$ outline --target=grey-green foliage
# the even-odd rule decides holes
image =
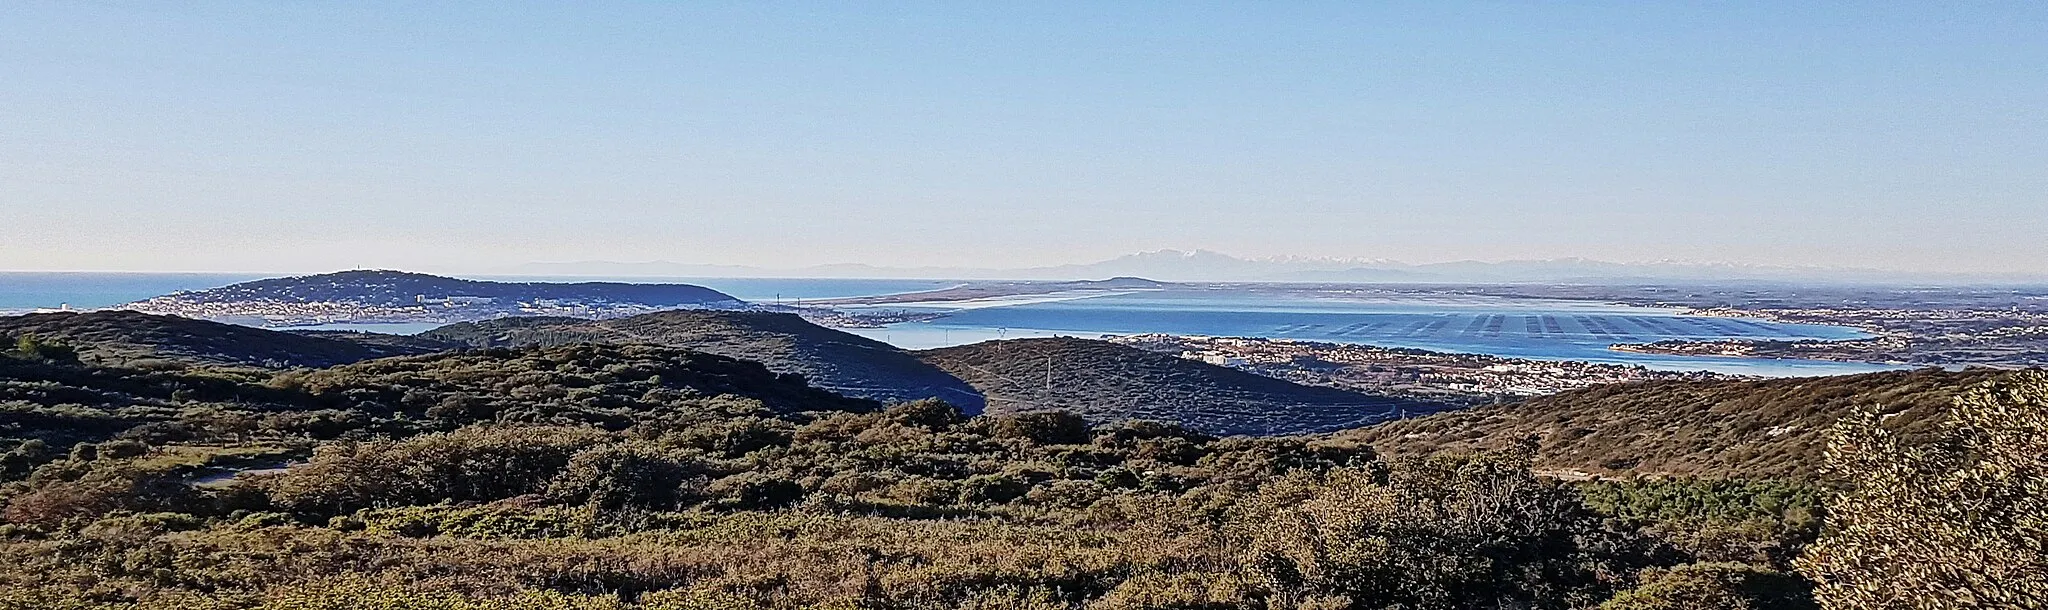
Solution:
[[[1615,575],[1628,573],[1645,560],[1648,549],[1640,539],[1604,528],[1600,517],[1585,507],[1570,487],[1529,474],[1525,455],[1463,457],[1446,456],[1336,469],[1324,474],[1297,471],[1266,485],[1232,512],[1232,531],[1244,541],[1244,564],[1252,582],[1270,591],[1279,608],[1564,608],[1596,605],[1610,593]]]
[[[2048,464],[2048,374],[2033,372],[1983,386],[1958,399],[1942,439],[1928,443],[1906,443],[1879,426],[1877,417],[1868,413],[1840,425],[1829,451],[1830,469],[1853,487],[1832,502],[1830,530],[1802,559],[1799,570],[1817,583],[1816,597],[1829,610],[2048,608]]]
[[[701,485],[691,485],[694,479],[704,480],[711,467],[679,451],[646,442],[630,442],[599,445],[576,454],[550,483],[545,492],[549,499],[572,504],[582,504],[609,510],[631,507],[670,509],[681,503],[698,499],[690,492]]]
[[[22,335],[14,340],[14,356],[25,358],[61,362],[75,362],[79,359],[76,348],[60,342],[42,339],[34,335]]]

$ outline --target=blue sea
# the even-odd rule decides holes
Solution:
[[[1670,310],[1576,301],[1467,296],[1386,294],[1369,291],[1308,292],[1285,288],[1232,287],[1055,295],[963,304],[896,305],[889,308],[944,313],[939,319],[851,331],[912,350],[1004,338],[1153,333],[1280,338],[1355,343],[1541,359],[1633,364],[1664,370],[1698,370],[1772,376],[1834,375],[1898,368],[1879,364],[1669,356],[1616,352],[1606,346],[1669,339],[1846,339],[1866,336],[1859,330],[1832,326],[1780,324],[1756,320],[1681,316]],[[107,307],[181,290],[203,289],[259,278],[249,274],[0,273],[0,313],[69,306],[75,310]],[[623,278],[619,281],[689,283],[707,286],[749,301],[794,304],[804,300],[908,293],[952,287],[961,282],[938,280],[895,280],[747,278]],[[322,328],[413,334],[432,328],[431,324],[331,325]],[[496,279],[527,281],[589,281],[602,278],[507,278]]]
[[[56,309],[68,306],[77,309],[101,308],[145,299],[182,290],[198,290],[258,279],[265,276],[240,274],[164,273],[68,273],[0,272],[0,313],[15,313],[38,309]]]

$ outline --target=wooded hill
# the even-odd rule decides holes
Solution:
[[[45,313],[0,318],[0,337],[9,339],[4,347],[12,347],[22,336],[75,348],[79,357],[91,362],[134,367],[169,366],[194,364],[280,368],[297,366],[322,367],[388,356],[424,353],[431,350],[415,346],[346,341],[178,317],[126,311],[103,311],[84,313]]]
[[[1538,440],[1537,467],[1618,476],[1661,474],[1748,477],[1812,477],[1822,463],[1831,426],[1865,408],[1880,414],[1887,427],[1917,439],[1930,434],[1955,398],[1971,387],[2012,373],[1987,369],[1954,372],[1928,369],[1830,377],[1735,381],[1664,381],[1610,385],[1383,424],[1342,434],[1343,438],[1369,443],[1387,454],[1410,455],[1506,448],[1529,437]]]
[[[983,408],[983,397],[974,387],[896,347],[878,341],[810,323],[793,314],[764,312],[708,310],[676,310],[609,320],[586,320],[556,317],[510,318],[450,325],[421,334],[417,338],[475,347],[576,344],[580,343],[647,344],[679,347],[759,362],[776,371],[801,375],[817,386],[854,397],[893,402],[937,397],[974,414]]]
[[[738,299],[706,287],[684,284],[649,284],[610,282],[505,282],[473,280],[390,270],[358,270],[314,275],[264,279],[204,290],[175,293],[158,299],[189,304],[264,302],[298,303],[309,302],[335,302],[385,307],[416,305],[421,296],[433,299],[455,296],[495,299],[507,302],[545,300],[626,303],[660,307],[741,303]]]
[[[1308,386],[1200,362],[1096,340],[1069,338],[1045,338],[994,341],[917,352],[920,358],[972,384],[988,398],[990,413],[1009,413],[1051,410],[1068,410],[1096,422],[1143,420],[1174,422],[1205,433],[1267,435],[1324,432],[1367,425],[1395,417],[1436,411],[1447,407],[1437,403],[1362,394],[1332,388]]]

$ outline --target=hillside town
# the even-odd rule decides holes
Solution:
[[[867,329],[882,328],[896,324],[931,321],[946,316],[940,312],[920,312],[896,310],[851,310],[826,307],[796,307],[754,304],[754,308],[764,311],[794,313],[815,324],[832,328],[849,329]]]
[[[1143,334],[1108,338],[1112,342],[1306,384],[1329,386],[1363,392],[1465,404],[1484,404],[1606,384],[1669,379],[1725,379],[1735,377],[1716,373],[1656,371],[1642,367],[1572,361],[1549,361],[1376,346],[1277,339]]]
[[[671,309],[676,307],[596,300],[592,301],[553,299],[510,300],[493,297],[417,295],[411,304],[391,305],[349,301],[294,301],[263,299],[240,301],[208,301],[169,295],[122,305],[118,309],[269,327],[294,327],[341,324],[452,323],[516,316],[557,316],[593,319],[612,319]]]
[[[1869,338],[1835,341],[1737,340],[1689,341],[1676,340],[1612,346],[1615,350],[1654,354],[1845,361],[1919,365],[2017,367],[2048,365],[2048,313],[2038,305],[2003,307],[1899,307],[1699,308],[1688,311],[1690,315],[1759,319],[1782,323],[1835,325],[1858,328],[1875,336]]]
[[[481,281],[391,270],[358,270],[316,275],[264,279],[203,290],[178,292],[113,307],[121,309],[265,327],[297,327],[336,324],[440,324],[486,320],[514,316],[559,316],[592,319],[608,319],[687,307],[744,308],[745,302],[705,287],[683,284],[634,284],[611,282],[550,283]]]

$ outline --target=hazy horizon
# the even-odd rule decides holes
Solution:
[[[585,265],[658,266],[746,269],[783,272],[840,267],[911,271],[923,269],[1030,270],[1089,266],[1139,256],[1174,252],[1223,254],[1244,262],[1320,262],[1354,264],[1363,267],[1419,267],[1462,264],[1495,265],[1572,262],[1639,267],[1676,266],[1708,268],[1714,267],[1825,272],[1869,272],[1921,276],[1992,277],[2036,277],[2048,279],[2048,271],[1984,272],[1941,270],[1914,270],[1868,266],[1842,266],[1737,262],[1724,260],[1683,260],[1679,259],[1611,260],[1574,256],[1535,258],[1409,260],[1357,257],[1286,255],[1244,257],[1205,248],[1181,249],[1167,248],[1086,260],[1079,259],[1024,266],[979,266],[932,264],[887,265],[863,261],[847,261],[778,265],[755,264],[743,262],[698,262],[663,259],[618,260],[609,259],[537,260],[507,261],[475,266],[448,266],[429,263],[410,264],[329,266],[278,266],[252,260],[245,266],[220,268],[0,268],[0,273],[91,273],[265,275],[306,275],[358,270],[387,270],[449,275],[548,275],[531,271],[541,267]]]
[[[676,261],[532,261],[487,268],[456,269],[408,266],[301,269],[257,268],[234,270],[34,270],[0,269],[0,274],[112,274],[270,277],[303,276],[363,270],[397,271],[485,279],[665,281],[718,278],[735,279],[1015,280],[1054,281],[1086,280],[1131,276],[1172,281],[1390,283],[1502,283],[1571,281],[1676,283],[1742,281],[1918,285],[2034,285],[2048,283],[2048,274],[1919,272],[1867,268],[1757,265],[1721,262],[1672,261],[1603,261],[1583,258],[1425,261],[1290,256],[1248,258],[1207,250],[1166,249],[1096,260],[1032,267],[886,266],[855,262],[785,267],[685,263]]]
[[[1140,251],[1207,249],[1251,259],[1285,256],[1429,262],[1584,259],[2048,276],[2048,84],[2037,59],[2048,56],[2048,4],[1797,6],[1764,3],[1685,7],[1639,5],[1305,4],[580,4],[573,7],[87,3],[14,3],[0,8],[0,270],[303,273],[370,267],[485,274],[545,261],[651,261],[789,269],[831,264],[998,269],[1084,265]]]

